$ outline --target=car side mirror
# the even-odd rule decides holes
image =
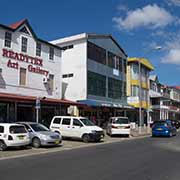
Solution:
[[[30,129],[26,129],[29,131],[27,132],[32,132],[32,130]]]

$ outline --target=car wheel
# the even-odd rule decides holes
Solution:
[[[32,146],[35,148],[39,148],[41,145],[40,139],[38,138],[34,138],[32,141]]]
[[[82,138],[83,142],[88,143],[90,140],[90,136],[87,134],[83,135]]]
[[[2,141],[0,141],[0,151],[5,151],[7,148],[6,144]]]

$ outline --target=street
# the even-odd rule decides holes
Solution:
[[[109,180],[113,179],[132,180],[180,180],[180,173],[179,169],[180,165],[180,134],[178,133],[176,137],[168,138],[154,138],[148,137],[136,139],[128,141],[117,142],[109,144],[104,144],[97,146],[88,147],[66,151],[57,152],[48,154],[25,157],[15,159],[3,160],[0,161],[0,180],[9,180],[11,179],[16,180],[22,179],[25,180],[51,180],[49,179],[57,180],[61,179],[62,180]]]

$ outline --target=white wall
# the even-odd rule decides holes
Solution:
[[[0,28],[0,67],[2,70],[2,72],[0,76],[0,92],[3,93],[10,93],[22,95],[36,96],[54,98],[61,98],[61,52],[59,49],[55,49],[54,48],[55,52],[54,60],[49,60],[49,45],[40,42],[42,51],[41,52],[41,57],[37,57],[43,59],[43,66],[40,68],[47,70],[50,74],[54,74],[54,90],[51,92],[48,87],[47,89],[44,85],[43,80],[44,75],[31,72],[27,70],[29,63],[19,61],[5,57],[2,56],[2,50],[3,48],[9,50],[11,50],[18,53],[21,53],[21,37],[23,36],[27,38],[28,38],[28,46],[27,53],[23,53],[21,54],[26,54],[29,56],[36,57],[36,40],[31,36],[33,35],[29,35],[19,32],[18,30],[14,32],[8,31],[12,33],[12,39],[11,48],[4,47],[4,41],[5,33],[7,30]],[[26,68],[26,86],[23,86],[25,87],[19,85],[19,75],[20,67],[25,68]],[[19,68],[18,69],[14,69],[7,66],[7,63],[9,59],[13,62],[18,62],[19,66]],[[32,66],[36,66],[38,65],[34,65]]]
[[[81,100],[86,99],[87,91],[86,85],[87,81],[87,71],[86,73],[87,65],[87,57],[86,48],[87,44],[85,39],[83,40],[74,41],[73,43],[65,43],[60,45],[61,47],[74,44],[72,45],[75,46],[71,49],[68,49],[62,52],[62,74],[68,74],[73,73],[73,77],[67,78],[63,78],[63,87],[66,83],[67,86],[64,93],[64,98],[76,101],[77,100]]]

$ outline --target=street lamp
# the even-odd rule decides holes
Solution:
[[[141,101],[142,99],[141,95],[142,95],[141,93],[142,89],[141,85],[142,87],[141,77],[142,79],[141,74],[141,59],[143,58],[138,58],[138,63],[139,79],[139,94],[138,92],[139,99],[139,134],[143,133],[142,132],[142,105]],[[147,95],[148,105],[147,114],[147,118],[148,130],[150,126],[149,117],[149,106],[150,102],[149,97],[150,99],[149,95],[149,91],[148,91]],[[147,52],[144,54],[146,54],[152,51],[153,50],[161,50],[162,48],[161,46],[157,46],[151,49]]]

